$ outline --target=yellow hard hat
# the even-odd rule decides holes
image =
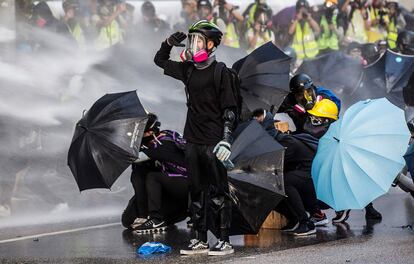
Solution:
[[[321,117],[328,118],[336,120],[338,120],[338,108],[336,104],[332,101],[328,99],[322,99],[321,101],[317,102],[316,103],[312,109],[307,111],[310,114],[317,117]]]
[[[325,0],[325,3],[329,3],[333,4],[338,5],[338,0]]]

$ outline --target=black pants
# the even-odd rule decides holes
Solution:
[[[306,221],[308,218],[306,212],[307,209],[311,215],[319,210],[318,209],[316,194],[312,178],[303,176],[303,173],[294,171],[286,173],[284,177],[285,187],[285,192],[287,196],[286,200],[286,204],[298,221]]]
[[[123,226],[129,228],[137,217],[144,218],[148,216],[160,219],[165,221],[169,224],[173,224],[183,220],[188,216],[188,179],[183,177],[170,177],[160,171],[154,166],[152,161],[148,161],[134,166],[131,176],[131,180],[135,194],[130,200],[122,216],[122,222]]]
[[[231,206],[226,169],[213,153],[214,146],[203,145],[187,143],[186,150],[186,161],[188,165],[189,178],[190,182],[190,199],[191,197],[190,211],[195,230],[200,234],[206,234],[209,227],[207,221],[207,212],[214,210],[217,214],[219,219],[215,219],[220,229],[221,234],[225,234],[229,230],[231,221]]]

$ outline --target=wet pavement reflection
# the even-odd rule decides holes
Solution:
[[[278,230],[263,229],[256,235],[235,236],[230,238],[236,249],[236,254],[222,258],[213,258],[204,256],[198,257],[179,257],[179,249],[186,246],[193,234],[191,230],[187,229],[185,221],[162,233],[138,235],[129,230],[124,230],[121,225],[116,225],[105,227],[36,238],[34,237],[20,241],[5,243],[0,242],[0,258],[22,260],[33,259],[54,260],[50,262],[58,263],[62,260],[76,259],[76,263],[96,263],[103,259],[110,259],[128,263],[139,262],[176,263],[186,262],[191,258],[192,262],[210,262],[215,260],[227,260],[252,256],[258,254],[317,244],[335,240],[353,238],[349,240],[354,242],[356,237],[365,240],[377,235],[396,236],[402,232],[414,234],[411,226],[414,222],[414,200],[410,195],[399,192],[392,192],[376,200],[373,205],[383,214],[383,221],[366,220],[364,210],[352,210],[348,222],[334,225],[330,224],[317,229],[317,234],[309,237],[298,238],[284,234]],[[158,255],[145,258],[136,255],[136,248],[148,241],[161,242],[172,247],[172,252],[162,256]],[[334,215],[334,211],[326,211],[330,220]],[[209,233],[209,240],[211,244],[215,242],[214,237]]]

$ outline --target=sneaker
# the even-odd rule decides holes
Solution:
[[[349,217],[350,211],[352,210],[344,210],[342,211],[338,211],[336,212],[336,216],[332,219],[332,223],[336,223],[345,222]]]
[[[371,205],[373,204],[369,205],[365,208],[365,218],[371,220],[380,220],[382,219],[382,215]]]
[[[299,224],[299,222],[293,221],[289,221],[291,222],[287,222],[289,223],[280,230],[283,232],[290,232],[298,228]]]
[[[296,230],[291,231],[291,234],[295,236],[306,236],[316,234],[316,231],[314,223],[310,221],[306,221],[299,224],[298,228],[294,229]]]
[[[149,219],[144,223],[138,226],[134,231],[139,234],[145,233],[160,232],[166,230],[167,226],[167,225],[164,221],[160,220],[158,220],[154,218],[155,219]]]
[[[197,239],[192,239],[186,249],[184,249],[180,250],[180,254],[183,255],[188,255],[203,254],[207,254],[209,251],[209,247],[208,243],[201,241]]]
[[[326,216],[326,214],[321,211],[318,212],[313,214],[311,218],[310,219],[314,224],[316,226],[324,226],[329,223],[329,221]]]
[[[148,219],[146,218],[142,218],[138,217],[138,219],[137,217],[131,225],[131,228],[134,229],[138,228],[141,225],[145,223]]]
[[[208,253],[208,255],[213,256],[222,256],[235,253],[234,252],[234,249],[231,243],[225,241],[219,240],[210,250]]]

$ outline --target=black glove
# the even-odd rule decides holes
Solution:
[[[185,47],[185,44],[181,44],[182,41],[186,39],[186,34],[182,32],[176,32],[166,39],[168,45],[173,46],[181,47]]]

